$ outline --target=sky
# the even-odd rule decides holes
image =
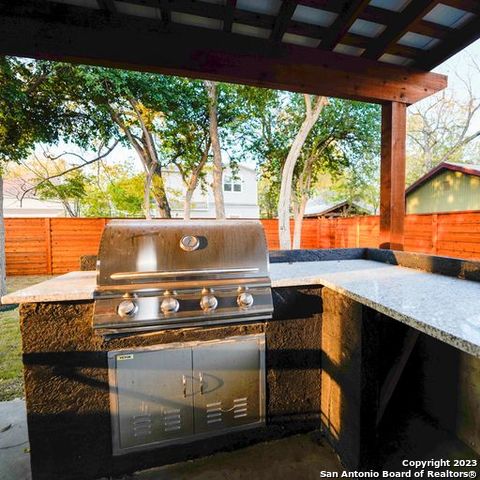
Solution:
[[[480,72],[474,70],[471,65],[471,58],[475,59],[480,66],[480,40],[478,40],[464,50],[460,52],[433,70],[434,72],[449,75],[449,88],[452,88],[456,92],[461,93],[464,87],[459,78],[467,78],[470,76],[471,80],[476,92],[478,92],[478,96],[480,96]]]

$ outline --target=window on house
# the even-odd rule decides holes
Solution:
[[[238,178],[233,178],[230,176],[225,176],[223,185],[224,191],[229,192],[241,192],[242,190],[242,184],[240,179]]]

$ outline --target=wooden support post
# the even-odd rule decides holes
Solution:
[[[406,105],[398,102],[391,102],[382,106],[382,129],[381,162],[380,213],[380,248],[403,250],[404,238],[405,194],[405,163],[406,123]]]

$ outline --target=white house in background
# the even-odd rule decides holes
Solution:
[[[237,174],[233,177],[231,169],[225,169],[223,179],[223,191],[227,218],[259,218],[259,210],[256,171],[245,165],[239,165]],[[183,204],[186,188],[178,170],[173,168],[165,170],[165,182],[170,202],[172,217],[177,218],[183,218]],[[204,192],[199,185],[192,196],[191,218],[215,218],[215,204],[212,190],[210,186],[212,182],[212,172],[209,170],[206,176],[206,182],[208,186]]]
[[[35,195],[34,190],[28,191],[22,201],[22,194],[32,186],[23,179],[3,179],[3,205],[5,217],[66,217],[65,209],[60,201],[39,199]]]

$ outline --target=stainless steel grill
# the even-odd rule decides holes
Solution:
[[[271,285],[268,270],[268,254],[264,232],[261,223],[257,221],[162,221],[124,220],[110,222],[106,227],[101,240],[97,264],[97,282],[93,326],[100,334],[116,334],[172,328],[256,321],[270,318],[272,311]]]

